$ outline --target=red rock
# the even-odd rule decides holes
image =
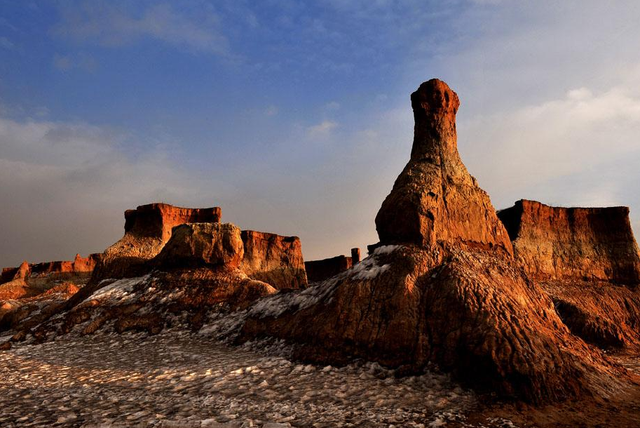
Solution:
[[[361,261],[361,253],[359,248],[352,248],[351,250],[351,254],[352,264],[355,265]]]
[[[171,236],[172,228],[180,224],[201,222],[220,223],[221,211],[219,207],[202,209],[192,208],[182,208],[160,203],[139,206],[136,210],[126,210],[125,215],[125,234],[123,238],[104,251],[100,262],[95,269],[93,277],[95,282],[107,278],[131,277],[143,274],[149,270],[148,262],[158,255]]]
[[[489,248],[496,247],[512,254],[512,247],[507,233],[498,218],[487,194],[478,187],[475,179],[467,171],[458,154],[455,118],[459,105],[458,95],[444,83],[436,78],[424,83],[411,96],[415,122],[413,147],[410,160],[396,181],[391,192],[384,201],[374,221],[382,244],[412,243],[423,246],[432,246],[442,241],[476,247]]]
[[[296,289],[305,288],[307,284],[307,279],[300,241],[298,237],[289,237],[268,233],[246,230],[241,232],[244,246],[244,256],[239,268],[252,279],[265,282],[277,289]]]
[[[521,200],[512,207],[499,212],[499,216],[505,225],[512,240],[516,257],[531,277],[537,280],[587,280],[608,281],[624,284],[640,284],[640,253],[632,231],[627,207],[595,208],[568,208],[552,207],[535,201]]]
[[[629,219],[629,210],[625,207],[597,208],[564,208],[548,206],[534,201],[520,200],[513,207],[501,211],[498,216],[505,224],[513,243],[516,258],[530,277],[534,278],[551,297],[563,321],[573,333],[590,343],[605,349],[614,348],[640,349],[640,266],[640,257]]]
[[[244,255],[244,248],[240,229],[235,225],[228,223],[190,223],[177,226],[173,229],[173,234],[158,256],[155,262],[162,268],[171,267],[178,267],[183,268],[207,266],[215,268],[235,269],[239,267]]]

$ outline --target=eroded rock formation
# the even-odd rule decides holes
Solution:
[[[519,200],[513,207],[500,211],[498,215],[505,225],[512,241],[516,257],[531,277],[537,280],[584,280],[607,281],[628,285],[640,283],[640,253],[632,231],[627,207],[595,208],[568,208],[552,207],[535,201]]]
[[[306,288],[306,279],[299,238],[251,231],[242,232],[236,225],[216,222],[183,223],[173,228],[171,237],[156,256],[137,268],[144,269],[141,276],[116,279],[110,278],[92,282],[60,305],[19,319],[11,318],[11,326],[23,332],[20,337],[31,334],[40,342],[75,329],[83,334],[91,334],[103,328],[115,331],[142,330],[154,334],[178,319],[194,328],[199,328],[208,316],[219,311],[243,309],[259,298],[276,292],[280,289]],[[48,319],[51,314],[58,314],[54,319]]]
[[[495,246],[510,254],[512,250],[509,238],[497,216],[488,196],[477,184],[476,180],[467,171],[458,154],[455,116],[460,104],[458,97],[444,82],[434,79],[424,83],[410,96],[415,120],[414,138],[410,161],[396,180],[392,190],[383,203],[376,217],[376,227],[382,244],[411,243],[423,246],[432,246],[441,241],[454,242],[474,247],[491,248]]]
[[[304,263],[309,282],[320,282],[335,276],[351,268],[356,265],[361,261],[359,248],[351,248],[351,256],[347,256],[341,255],[325,259],[319,260],[308,261]]]
[[[171,236],[172,227],[186,223],[204,222],[215,223],[220,222],[221,216],[221,211],[219,207],[201,209],[191,208],[183,208],[161,203],[155,203],[141,206],[134,210],[126,210],[125,215],[125,234],[123,238],[104,251],[100,264],[96,267],[94,277],[96,281],[103,279],[129,277],[140,275],[148,270],[147,262],[158,255]]]
[[[239,268],[250,277],[268,283],[277,289],[299,289],[307,286],[307,278],[300,240],[296,235],[289,237],[268,233],[246,230],[241,235],[244,247],[244,256]]]
[[[432,80],[422,84],[411,97],[416,124],[411,158],[375,218],[381,244],[372,247],[373,253],[357,266],[300,293],[267,297],[252,308],[239,338],[244,340],[263,335],[284,338],[295,344],[298,358],[326,363],[344,362],[357,356],[413,372],[433,361],[475,386],[539,402],[589,394],[606,394],[626,381],[624,371],[612,365],[600,354],[571,333],[557,314],[552,301],[542,289],[528,278],[512,256],[512,245],[485,192],[479,188],[460,160],[456,146],[455,115],[459,105],[458,97],[443,81]]]
[[[535,279],[552,298],[560,315],[572,332],[588,342],[603,348],[640,347],[640,262],[638,247],[631,228],[628,207],[594,208],[570,208],[552,207],[535,201],[521,200],[512,207],[499,212],[499,217],[504,223],[512,240],[516,257],[529,276]]]

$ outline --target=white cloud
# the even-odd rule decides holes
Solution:
[[[178,168],[162,150],[152,149],[143,156],[133,159],[124,154],[128,136],[86,124],[28,120],[21,121],[0,117],[0,200],[4,201],[5,209],[0,210],[0,224],[12,226],[3,228],[3,244],[0,248],[0,265],[6,266],[18,263],[25,258],[34,262],[72,258],[77,253],[100,252],[122,235],[122,211],[144,203],[159,201],[179,204],[191,201],[201,201],[204,187],[197,178]]]
[[[205,6],[192,13],[188,13],[188,8],[177,10],[167,3],[155,3],[143,2],[144,8],[141,13],[131,10],[131,5],[123,2],[85,1],[76,4],[63,3],[61,7],[62,20],[53,30],[54,34],[74,40],[81,43],[96,43],[106,46],[118,46],[135,42],[143,38],[155,39],[177,47],[185,47],[196,52],[207,52],[222,55],[228,55],[228,42],[221,32],[218,18],[211,6]]]
[[[316,125],[311,126],[307,128],[308,134],[313,137],[326,136],[331,134],[331,133],[338,125],[335,121],[325,120],[324,121]]]

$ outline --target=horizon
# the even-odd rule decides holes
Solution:
[[[187,207],[221,206],[222,220],[250,230],[300,236],[305,260],[326,259],[378,241],[373,218],[411,154],[413,122],[409,96],[424,81],[435,77],[447,82],[462,100],[457,123],[460,157],[499,211],[522,199],[535,200],[548,205],[581,207],[630,206],[633,230],[640,230],[640,143],[640,61],[636,58],[640,4],[626,0],[611,6],[594,1],[538,2],[534,5],[498,0],[463,0],[450,2],[325,0],[309,5],[291,0],[275,0],[257,5],[246,2],[196,0],[185,7],[178,2],[69,1],[0,2],[0,197],[5,203],[1,213],[0,267],[59,260],[101,252],[123,235],[124,210],[155,202]]]

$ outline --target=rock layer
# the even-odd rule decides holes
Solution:
[[[467,171],[458,154],[455,118],[460,103],[457,94],[449,88],[447,84],[437,79],[432,79],[422,84],[411,96],[415,122],[413,146],[410,160],[396,181],[391,192],[384,201],[374,221],[382,244],[412,243],[423,246],[431,246],[440,241],[463,243],[471,247],[500,248],[508,253],[512,253],[512,247],[507,233],[498,218],[487,194],[479,188],[475,179]]]
[[[628,285],[640,283],[640,253],[632,231],[627,207],[595,208],[568,208],[552,207],[535,201],[519,200],[513,207],[500,211],[498,215],[505,225],[512,241],[516,257],[531,277],[537,280],[584,280],[607,281]]]

